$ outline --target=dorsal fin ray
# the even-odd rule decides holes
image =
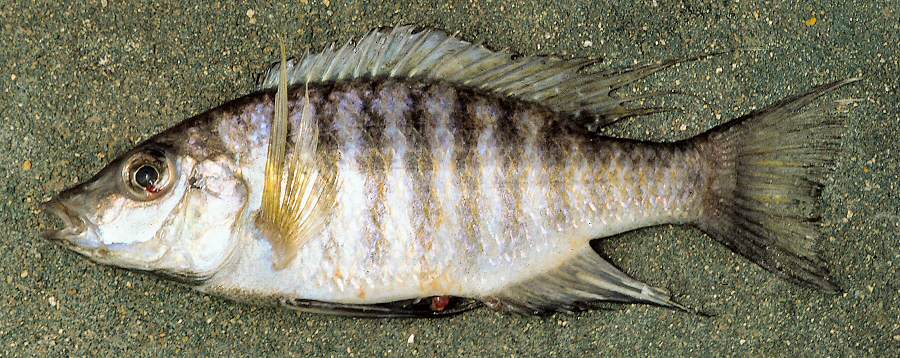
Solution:
[[[292,68],[288,76],[288,85],[382,77],[408,78],[413,77],[439,80],[477,88],[547,106],[556,111],[588,120],[584,123],[592,130],[628,117],[645,113],[644,108],[628,108],[623,105],[634,98],[617,96],[612,93],[626,85],[681,62],[698,58],[670,60],[618,72],[604,73],[585,72],[584,68],[596,62],[592,59],[565,60],[546,56],[516,57],[508,53],[489,50],[483,46],[458,39],[442,31],[429,29],[417,30],[410,26],[402,26],[394,28],[374,30],[356,42],[348,42],[335,51],[334,45],[321,52],[308,55]],[[274,88],[278,83],[278,66],[275,65],[260,77],[259,90]]]

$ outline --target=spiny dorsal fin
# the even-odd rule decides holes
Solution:
[[[593,130],[625,118],[649,113],[646,108],[625,108],[623,104],[637,98],[614,96],[613,92],[617,89],[682,61],[671,60],[614,73],[584,73],[582,69],[598,61],[585,59],[567,60],[543,56],[517,57],[507,53],[488,50],[484,46],[463,41],[438,30],[417,30],[410,26],[401,26],[389,30],[383,29],[374,30],[356,43],[349,42],[336,51],[333,46],[319,53],[308,55],[291,68],[288,78],[289,84],[341,81],[360,78],[395,77],[402,78],[419,77],[469,86],[545,105],[558,112],[588,119],[588,127]],[[259,89],[273,88],[280,82],[277,64],[260,77]]]
[[[663,289],[651,287],[628,276],[600,256],[590,246],[585,246],[584,250],[556,269],[512,285],[483,298],[489,307],[497,310],[514,312],[524,314],[543,314],[555,312],[570,312],[596,308],[599,304],[611,302],[626,303],[648,303],[685,311],[690,311],[683,306],[671,300],[667,292]]]
[[[282,60],[280,64],[278,87],[275,100],[275,110],[268,149],[261,209],[255,221],[271,244],[273,252],[273,265],[277,270],[286,267],[295,258],[300,247],[323,228],[329,213],[335,203],[336,185],[336,176],[319,170],[315,162],[318,133],[318,127],[313,117],[307,91],[300,120],[297,126],[294,144],[289,156],[287,152],[288,120],[287,87],[287,64],[284,46],[282,42],[281,47]]]

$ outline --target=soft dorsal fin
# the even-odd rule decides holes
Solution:
[[[297,254],[299,247],[322,229],[335,202],[336,188],[336,175],[319,169],[315,160],[318,135],[318,127],[312,114],[307,92],[291,152],[287,152],[288,123],[287,82],[287,64],[283,42],[281,48],[282,60],[279,66],[275,107],[266,162],[264,186],[261,208],[255,222],[270,243],[273,251],[273,267],[280,270],[290,264]]]
[[[588,125],[592,129],[607,125],[627,117],[657,112],[651,108],[626,108],[622,104],[637,98],[619,97],[612,94],[616,89],[680,62],[682,60],[670,60],[614,73],[585,73],[582,69],[598,61],[585,59],[567,60],[542,56],[518,57],[508,53],[489,50],[483,46],[458,39],[442,31],[429,29],[417,30],[409,25],[389,29],[374,30],[357,42],[348,42],[337,50],[332,46],[321,52],[308,55],[301,60],[291,63],[288,78],[288,85],[383,77],[406,78],[417,77],[443,81],[477,88],[545,105],[558,112],[589,119]],[[278,83],[278,64],[259,77],[258,89],[273,89]]]

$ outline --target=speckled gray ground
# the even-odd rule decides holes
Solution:
[[[294,1],[284,5],[175,4],[101,1],[77,6],[56,1],[36,4],[23,1],[0,3],[0,189],[0,351],[8,355],[56,353],[123,352],[146,355],[181,353],[295,354],[304,356],[447,355],[645,355],[897,355],[900,350],[898,286],[900,125],[898,89],[900,73],[898,1],[844,1],[758,7],[753,3],[640,1],[632,5],[582,5],[536,1],[515,5],[483,0],[450,4],[430,0],[400,5]],[[36,231],[45,224],[35,205],[64,187],[85,179],[130,145],[187,117],[252,90],[253,76],[275,59],[274,35],[289,34],[292,54],[358,36],[373,27],[402,23],[443,28],[494,47],[522,53],[604,57],[612,67],[727,48],[762,48],[685,65],[641,83],[635,90],[673,87],[698,97],[673,97],[670,104],[685,108],[685,113],[660,116],[616,127],[610,133],[641,138],[670,139],[687,137],[743,113],[819,83],[861,74],[866,80],[833,96],[863,99],[851,112],[842,155],[824,196],[824,253],[846,294],[830,296],[789,285],[731,253],[697,231],[674,227],[653,228],[618,237],[603,244],[610,257],[636,277],[670,289],[682,303],[716,314],[707,318],[645,306],[541,318],[509,316],[483,310],[445,320],[355,320],[243,305],[204,296],[155,278],[94,265],[41,239]]]

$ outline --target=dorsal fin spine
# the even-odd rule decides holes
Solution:
[[[387,39],[386,38],[384,51],[380,57],[375,72],[379,76],[389,72],[392,69],[384,68],[387,60],[396,57],[396,52],[405,47],[412,37],[412,28],[406,27],[408,28],[394,29],[391,34],[392,34],[391,38]]]
[[[366,68],[372,57],[370,55],[373,44],[376,42],[376,37],[370,36],[365,38],[367,42],[364,48],[363,54],[359,56],[359,59],[353,73],[353,77],[356,78],[360,77],[363,73],[362,74],[362,70]]]
[[[325,82],[331,80],[331,74],[334,70],[338,63],[346,60],[346,52],[351,42],[349,41],[338,50],[332,58],[327,68],[323,73],[319,81]]]
[[[507,56],[500,54],[493,54],[490,56],[485,56],[472,66],[471,68],[465,69],[459,74],[456,80],[463,83],[465,85],[469,86],[480,78],[491,72],[496,71],[498,67],[506,67],[506,65],[496,66],[490,67],[486,65],[486,63],[498,61],[502,63],[506,60]]]
[[[443,39],[440,43],[428,52],[423,54],[422,58],[413,68],[409,73],[409,77],[414,77],[425,69],[435,69],[437,64],[451,57],[452,56],[446,56],[446,51],[453,38],[448,36]],[[442,59],[442,55],[444,55]]]
[[[359,54],[359,48],[351,46],[352,45],[348,41],[346,53],[344,54],[346,61],[335,61],[338,62],[334,71],[333,72],[333,77],[328,79],[329,81],[334,80],[338,78],[344,78],[348,77],[350,69],[358,62]]]
[[[367,63],[367,59],[369,55],[369,48],[371,45],[373,39],[367,36],[359,46],[354,48],[353,51],[354,57],[351,57],[352,61],[349,61],[339,76],[339,78],[344,78],[348,77],[355,78],[359,78],[358,71]]]
[[[383,63],[386,52],[390,44],[391,39],[386,39],[379,37],[380,42],[384,42],[379,44],[378,54],[372,67],[371,72],[374,78],[380,76],[380,70]],[[373,34],[369,36],[375,36],[373,32]],[[396,31],[395,29],[392,33]]]
[[[306,73],[305,79],[305,83],[309,83],[314,82],[312,76],[316,74],[321,74],[321,70],[319,68],[323,66],[328,57],[327,54],[333,52],[334,44],[332,43],[327,50],[324,51],[321,56],[316,57],[314,62],[310,65],[310,69]]]
[[[429,37],[427,33],[420,33],[419,38],[414,44],[412,48],[404,54],[400,61],[396,64],[390,73],[390,77],[396,77],[399,72],[406,66],[406,63],[410,61],[412,57],[416,55],[419,48],[426,42]]]
[[[445,78],[451,81],[453,81],[460,72],[465,72],[466,68],[460,68],[457,66],[459,59],[464,58],[467,53],[476,45],[470,44],[457,50],[453,56],[444,56],[437,61],[431,71],[431,76],[435,78]],[[473,62],[470,66],[475,64]]]

